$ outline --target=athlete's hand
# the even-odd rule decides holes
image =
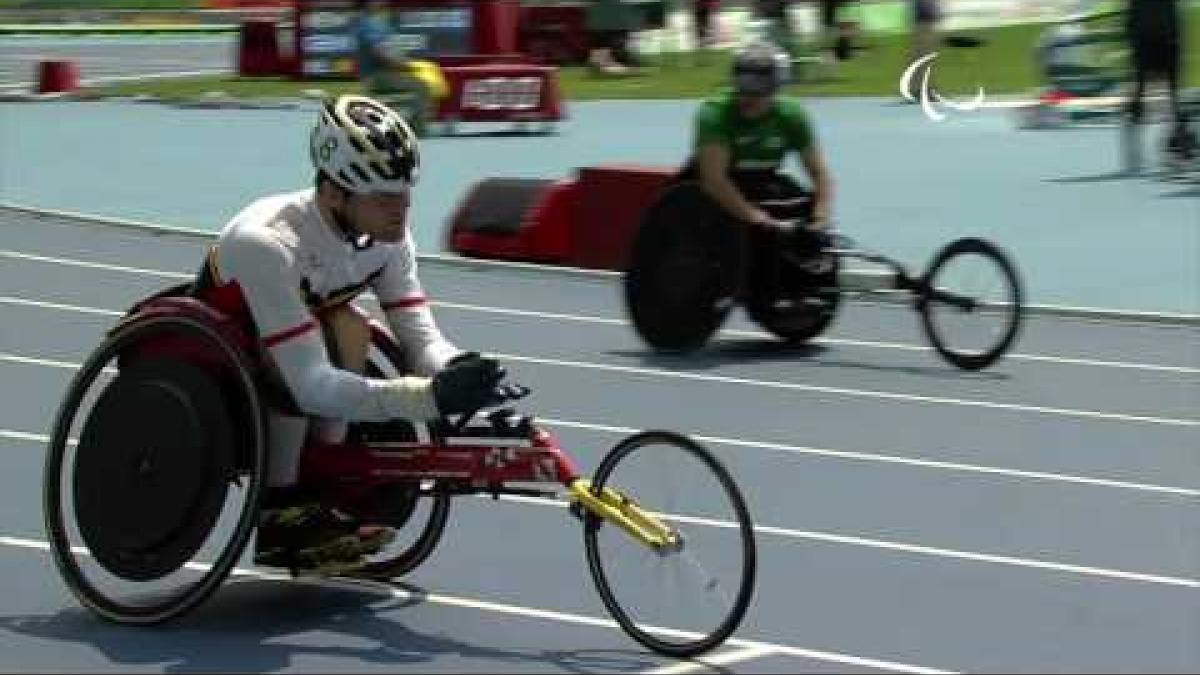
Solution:
[[[434,398],[439,411],[442,415],[469,413],[506,398],[512,385],[501,385],[507,373],[497,360],[483,357],[478,352],[466,352],[453,358],[433,377],[432,384]]]
[[[754,209],[752,216],[749,221],[753,225],[768,231],[774,231],[778,233],[786,235],[794,231],[795,225],[790,222],[777,219],[762,209]]]
[[[830,225],[830,218],[827,209],[818,206],[814,208],[812,215],[806,226],[809,230],[824,232],[828,230]]]

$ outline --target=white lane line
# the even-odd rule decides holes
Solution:
[[[824,532],[802,530],[765,525],[754,525],[755,532],[765,535],[893,551],[916,555],[1043,570],[1126,581],[1185,587],[1191,589],[1200,588],[1200,580],[1049,561],[920,545]],[[566,500],[507,495],[500,497],[502,501],[562,508],[568,507]],[[676,514],[667,514],[674,520],[725,529],[733,529],[739,526],[733,522]],[[0,431],[0,437],[11,435],[15,440],[48,441],[48,437],[20,432]]]
[[[684,661],[650,670],[642,671],[643,675],[678,675],[686,673],[709,671],[717,671],[719,666],[724,666],[773,655],[778,653],[772,647],[749,647],[744,649],[725,652],[709,656],[704,656],[688,661]]]
[[[1156,493],[1200,499],[1200,489],[1176,487],[1056,473],[1012,469],[982,465],[920,459],[891,455],[800,446],[735,438],[694,434],[688,435],[696,440],[705,443],[776,451],[790,454],[828,457],[856,461],[877,462],[932,469],[984,474],[1027,479]],[[537,416],[536,420],[549,426],[564,427],[622,435],[629,435],[643,430],[637,428],[586,423],[556,418]]]
[[[500,352],[490,353],[503,359],[553,366],[584,369],[713,383],[829,394],[858,398],[870,398],[918,404],[932,404],[1091,419],[1185,427],[1200,427],[1200,420],[1148,416],[1109,412],[1028,405],[970,399],[962,399],[798,383],[684,372],[662,369],[543,358]],[[0,295],[0,304],[32,304],[36,301],[18,300]],[[39,301],[36,306],[58,309],[86,309],[67,305],[43,303]],[[90,311],[108,314],[113,310],[98,310],[86,308]]]
[[[931,469],[995,475],[1018,478],[1173,495],[1193,498],[1200,497],[1200,489],[1166,486],[1120,480],[1025,470],[934,460],[927,460],[886,454],[799,446],[773,442],[697,434],[689,434],[698,441],[731,446],[776,451],[789,454],[818,456],[857,461],[876,462]],[[617,434],[631,434],[642,430],[637,428],[583,422],[539,416],[537,420],[548,425]],[[0,352],[0,362],[6,362],[66,369],[78,369],[80,364],[69,362],[21,356]],[[104,372],[114,373],[114,369],[106,368]]]
[[[336,587],[353,586],[385,591],[394,597],[406,600],[417,600],[436,604],[592,627],[619,629],[619,625],[612,620],[436,593],[415,593],[404,588],[387,584],[348,580],[293,579],[288,575],[266,572],[257,569],[235,568],[232,575],[289,583],[324,585]],[[732,637],[724,644],[735,647],[740,647],[842,664],[917,675],[950,675],[954,672],[888,661],[872,659],[831,652],[794,647]],[[0,535],[0,545],[4,545],[48,552],[51,548],[46,541]],[[647,627],[651,631],[674,637],[691,638],[700,637],[696,633],[669,628]],[[82,555],[87,552],[73,549]],[[202,569],[203,565],[190,565]]]
[[[1200,580],[1188,578],[1151,574],[1106,568],[935,547],[815,531],[810,531],[764,525],[754,525],[754,531],[761,534],[796,539],[892,551],[920,556],[942,558],[1041,570],[1122,581],[1127,581],[1196,589],[1200,589]],[[740,526],[734,522],[674,514],[664,514],[671,520],[724,529],[735,529]],[[568,506],[567,502],[555,499],[509,495],[500,500],[564,508]]]
[[[627,326],[628,322],[622,319],[487,306],[434,300],[433,306],[456,310],[517,316],[547,320],[566,321],[619,326]],[[1048,355],[1014,353],[1006,355],[1006,359],[1085,366],[1128,369],[1185,374],[1200,374],[1200,368],[1195,367],[1123,362]],[[180,280],[190,279],[195,275],[150,269],[45,256],[0,249],[0,256],[33,261],[152,276]],[[841,338],[816,338],[813,343],[871,348],[927,352],[933,351],[929,346],[889,342],[856,340]],[[763,338],[768,336],[766,332],[749,330],[723,329],[719,333],[730,336]],[[26,301],[31,306],[37,306],[36,301]]]
[[[1185,374],[1200,374],[1200,367],[1174,366],[1042,355],[1020,354],[1014,353],[1006,355],[1006,359],[1098,367],[1130,369]],[[433,301],[435,306],[457,310],[518,316],[541,319],[579,322],[621,326],[628,326],[628,321],[620,319],[482,306],[478,305],[440,301]],[[848,346],[921,352],[932,352],[933,348],[927,346],[881,341],[871,341],[822,337],[810,341],[815,344],[841,345]],[[720,334],[735,337],[766,338],[771,335],[764,331],[729,329],[721,329]]]
[[[0,353],[0,361],[25,365],[30,365],[43,366],[55,368],[78,370],[82,364],[71,362],[38,358],[4,353]]]
[[[122,316],[125,312],[69,304],[39,301],[35,301],[26,299],[7,296],[0,296],[0,304],[16,305],[74,312],[107,316]]]
[[[37,443],[49,443],[49,435],[31,433],[5,429],[0,429],[0,438],[4,438],[10,440],[25,441]]]
[[[1200,427],[1200,420],[1158,417],[1108,412],[1029,405],[978,400],[928,396],[881,391],[827,386],[672,371],[661,369],[543,358],[500,352],[489,352],[500,359],[560,367],[574,368],[695,381],[829,394],[859,398],[869,398],[921,404],[933,404],[1079,418],[1185,427]]]
[[[231,71],[227,68],[217,69],[198,70],[169,72],[155,72],[131,75],[116,75],[86,78],[80,80],[80,85],[89,85],[106,84],[131,81],[217,75],[228,75]],[[28,89],[34,86],[37,82],[24,81],[20,82],[0,83],[0,91]]]
[[[32,254],[9,250],[0,250],[0,256],[16,259],[65,265],[67,266],[120,272],[164,278],[183,280],[194,278],[195,274],[189,274],[137,267],[126,266],[104,263]]]

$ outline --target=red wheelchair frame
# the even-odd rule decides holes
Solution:
[[[253,330],[209,297],[196,298],[177,286],[147,299],[132,308],[85,363],[70,386],[55,423],[46,468],[46,514],[52,550],[61,573],[82,604],[108,619],[123,623],[154,624],[179,615],[203,601],[231,571],[251,535],[267,465],[266,402],[285,402],[259,349]],[[316,490],[322,501],[375,522],[400,528],[409,523],[418,498],[431,498],[434,505],[417,541],[397,556],[369,565],[360,576],[380,580],[410,572],[431,554],[445,527],[450,496],[473,494],[559,497],[565,488],[571,513],[582,521],[589,568],[605,606],[629,636],[656,652],[677,656],[697,655],[720,645],[740,624],[752,595],[756,559],[752,526],[745,502],[729,473],[711,453],[687,437],[667,431],[647,431],[625,438],[604,458],[592,479],[585,478],[552,434],[509,409],[488,413],[485,424],[471,424],[477,413],[423,424],[404,421],[351,424],[347,443],[309,442],[301,452],[300,483]],[[204,578],[175,597],[146,606],[131,604],[90,580],[76,556],[93,541],[104,543],[112,561],[121,536],[107,531],[89,538],[84,526],[99,528],[110,521],[73,514],[86,545],[73,545],[65,488],[82,480],[91,490],[107,489],[105,482],[62,473],[76,468],[68,457],[69,436],[87,391],[114,358],[118,373],[137,371],[134,366],[182,360],[217,383],[221,401],[196,403],[200,408],[223,410],[237,443],[230,460],[216,472],[182,480],[246,484],[247,495],[235,531],[215,563],[204,563]],[[681,562],[697,565],[695,553],[686,552],[685,519],[646,510],[606,481],[617,464],[643,447],[652,446],[661,453],[666,445],[699,460],[732,506],[742,562],[734,594],[720,591],[732,604],[716,626],[702,634],[643,627],[617,597],[597,544],[597,532],[606,524],[615,525],[662,560],[682,553]],[[369,319],[373,354],[369,354],[368,376],[388,376],[381,365],[403,372],[402,353],[381,323]],[[126,575],[119,564],[105,572],[125,580],[157,580],[164,570],[136,568]],[[183,513],[175,530],[188,530],[192,538],[216,519]],[[118,446],[146,444],[133,424],[107,441]],[[179,559],[176,571],[199,548],[178,552],[166,544],[152,554]],[[133,492],[142,489],[137,472],[116,467],[129,473],[121,477]],[[76,453],[93,452],[80,440]]]

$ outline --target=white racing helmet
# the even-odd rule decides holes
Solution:
[[[406,121],[387,106],[371,98],[355,95],[344,95],[324,103],[317,123],[310,136],[310,154],[314,167],[344,189],[356,193],[405,191],[416,183],[420,163],[418,138]]]

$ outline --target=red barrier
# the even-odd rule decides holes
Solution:
[[[569,258],[571,248],[569,224],[577,211],[578,191],[574,181],[493,178],[476,183],[456,208],[449,221],[448,249],[464,255],[483,258],[562,264]]]
[[[243,22],[240,29],[238,55],[238,76],[266,76],[282,74],[284,65],[281,59],[276,30],[277,25],[274,21],[253,20]]]
[[[443,71],[450,93],[440,102],[436,117],[438,121],[452,120],[470,122],[556,121],[563,118],[561,93],[558,85],[557,70],[551,67],[529,64],[500,63],[494,64],[443,66]]]
[[[50,93],[68,93],[76,91],[79,85],[79,76],[77,64],[73,61],[52,60],[39,62],[37,93],[43,94]]]
[[[475,54],[503,54],[516,52],[518,47],[518,29],[521,7],[519,0],[477,0],[474,15],[474,40]]]
[[[580,169],[578,179],[579,207],[571,227],[572,254],[570,264],[581,267],[622,271],[625,267],[629,251],[643,214],[678,171],[676,167],[657,167],[638,165],[603,165]]]

